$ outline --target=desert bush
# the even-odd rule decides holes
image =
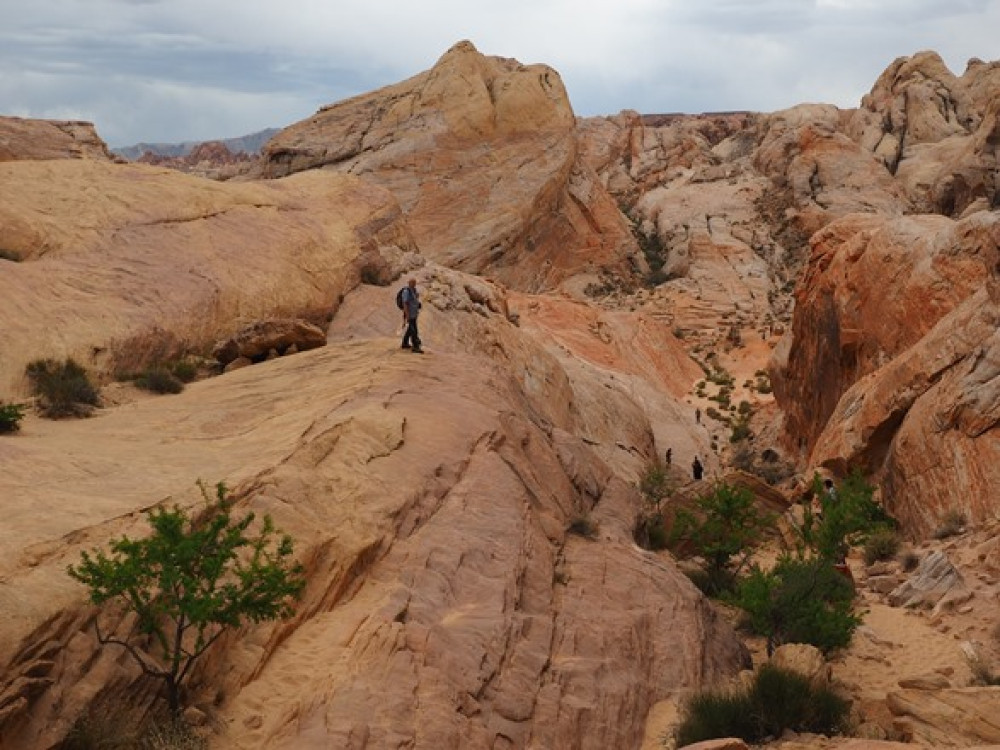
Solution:
[[[658,513],[643,512],[638,515],[633,526],[633,538],[637,545],[647,550],[656,551],[668,548],[668,536],[662,516]]]
[[[901,567],[904,572],[911,572],[916,569],[920,562],[920,556],[912,550],[906,550],[900,554],[898,559]]]
[[[637,516],[633,528],[633,538],[640,547],[650,550],[660,550],[667,547],[667,534],[661,510],[662,503],[674,491],[665,465],[657,459],[648,465],[639,480],[638,487],[643,500],[643,508]]]
[[[586,515],[580,515],[573,518],[567,528],[567,532],[589,539],[595,539],[597,535],[597,525]]]
[[[185,384],[169,370],[164,367],[155,367],[147,370],[135,379],[135,384],[142,389],[161,394],[174,394],[182,392]]]
[[[4,404],[0,401],[0,434],[14,432],[20,429],[20,423],[23,418],[25,410],[25,406],[18,404]]]
[[[942,516],[938,526],[933,535],[937,539],[942,539],[957,535],[963,532],[967,523],[967,516],[961,510],[955,509],[951,509]]]
[[[247,621],[256,622],[285,618],[293,613],[292,601],[301,593],[305,583],[300,565],[292,563],[292,538],[280,534],[266,515],[256,532],[249,532],[256,516],[251,512],[236,520],[224,484],[217,484],[214,500],[199,482],[206,508],[197,519],[180,507],[152,509],[146,513],[153,534],[137,541],[124,536],[110,543],[110,551],[83,552],[79,564],[67,567],[69,575],[87,586],[94,605],[111,600],[137,616],[135,627],[126,635],[102,632],[98,616],[92,621],[99,643],[121,645],[147,676],[163,681],[171,715],[176,716],[181,708],[181,687],[196,660],[227,630]],[[143,637],[160,651],[158,660],[143,650]]]
[[[812,644],[825,653],[847,646],[860,620],[850,609],[855,594],[853,584],[825,558],[799,559],[785,557],[770,572],[755,567],[748,576],[740,582],[734,602],[747,613],[747,624],[751,631],[767,638],[768,654],[777,646],[789,642]]]
[[[806,505],[802,527],[798,529],[801,545],[810,552],[831,561],[841,561],[851,547],[863,543],[871,534],[887,529],[895,529],[897,524],[874,499],[872,486],[868,484],[860,473],[854,472],[839,485],[834,498],[829,497],[824,490],[819,475],[813,477],[813,494],[821,499],[821,513],[816,517]]]
[[[863,557],[866,565],[871,565],[877,561],[891,559],[897,554],[900,544],[900,538],[895,530],[887,528],[881,528],[872,532],[864,542]]]
[[[170,372],[179,380],[183,383],[188,383],[192,382],[197,378],[198,372],[198,367],[196,363],[190,359],[185,358],[176,361],[170,365]]]
[[[745,489],[718,482],[709,494],[699,497],[695,502],[693,510],[681,509],[676,514],[670,536],[671,547],[680,550],[685,548],[705,560],[707,571],[713,576],[718,576],[724,571],[738,573],[744,566],[753,548],[760,540],[772,521],[771,517],[760,512],[756,507],[752,493]]]
[[[52,418],[75,416],[87,416],[92,408],[101,405],[97,389],[91,382],[85,369],[69,357],[62,364],[50,359],[39,359],[28,364],[26,370],[33,392],[39,399],[39,408],[43,415]]]
[[[831,735],[846,731],[851,703],[827,686],[817,686],[802,674],[765,663],[755,674],[749,686],[745,689],[711,690],[695,694],[682,706],[681,721],[675,733],[676,746],[683,746],[715,738],[738,737],[749,743],[759,743],[779,736],[787,730]]]
[[[714,599],[724,599],[731,596],[736,589],[739,581],[739,576],[728,570],[694,568],[683,571],[687,578],[705,595]]]
[[[995,686],[1000,686],[1000,672],[994,672],[990,664],[980,658],[970,659],[969,665],[972,673],[972,681],[973,685],[986,687]]]

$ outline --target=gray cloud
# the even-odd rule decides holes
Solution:
[[[1000,0],[614,0],[581,4],[575,0],[513,0],[470,3],[465,0],[426,0],[420,4],[383,0],[297,0],[293,3],[250,0],[17,0],[21,8],[5,14],[0,33],[0,114],[94,120],[100,134],[114,146],[141,141],[175,141],[227,137],[294,122],[326,104],[406,78],[430,67],[454,42],[469,38],[482,52],[552,65],[562,75],[578,115],[612,114],[626,108],[649,112],[743,109],[770,111],[807,100],[854,107],[892,59],[928,48],[938,51],[956,74],[963,72],[967,58],[1000,59]]]

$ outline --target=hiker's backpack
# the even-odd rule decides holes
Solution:
[[[397,291],[396,298],[396,304],[401,311],[404,307],[403,298],[404,291],[408,288],[406,287],[402,287]]]

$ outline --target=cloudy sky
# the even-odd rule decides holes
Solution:
[[[421,0],[21,0],[0,0],[0,115],[90,120],[111,146],[234,137],[270,127],[283,127],[310,115],[320,106],[394,82],[428,69],[453,43],[467,38],[483,53],[550,65],[561,74],[577,115],[613,114],[627,108],[649,113],[736,110],[772,111],[806,101],[854,107],[893,59],[927,49],[938,51],[954,74],[961,74],[969,57],[1000,61],[1000,0]]]

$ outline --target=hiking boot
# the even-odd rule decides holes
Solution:
[[[402,349],[410,349],[411,347],[411,345],[407,343],[400,344]]]
[[[417,347],[412,348],[412,353],[424,353],[424,349]]]

